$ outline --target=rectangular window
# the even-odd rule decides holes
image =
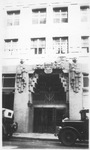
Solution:
[[[64,23],[68,22],[68,8],[66,7],[63,7],[59,8],[53,8],[53,22],[55,23],[59,23],[63,22]]]
[[[46,43],[45,38],[32,38],[31,41],[31,49],[33,50],[34,54],[45,54]]]
[[[7,26],[14,26],[19,25],[19,21],[20,11],[18,10],[16,11],[7,11]]]
[[[81,15],[81,22],[87,22],[90,18],[90,7],[88,6],[82,6],[80,7]]]
[[[56,54],[63,54],[68,53],[68,37],[54,37],[53,40],[53,49]]]
[[[42,8],[44,9],[33,9],[32,12],[32,24],[46,24],[46,8]]]
[[[5,39],[4,42],[5,47],[4,45],[4,51],[12,52],[16,52],[18,49],[18,39]]]
[[[6,74],[2,76],[2,84],[3,88],[14,88],[15,86],[15,75],[13,74]]]
[[[81,39],[81,43],[82,53],[89,53],[89,36],[82,36]]]
[[[85,88],[89,87],[89,74],[83,74],[83,87]]]

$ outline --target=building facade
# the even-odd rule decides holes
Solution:
[[[14,110],[15,114],[14,118],[18,123],[18,132],[29,132],[54,133],[55,129],[55,126],[60,124],[64,114],[72,120],[80,120],[80,113],[79,113],[81,109],[89,108],[89,60],[90,38],[90,25],[89,27],[90,19],[90,4],[89,0],[84,1],[80,0],[75,0],[75,3],[71,0],[42,0],[33,1],[35,0],[29,0],[23,1],[19,0],[13,1],[9,0],[3,3],[3,36],[2,41],[3,45],[2,66],[2,107],[8,108]]]

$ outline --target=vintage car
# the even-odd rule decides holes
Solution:
[[[3,108],[2,111],[2,138],[5,139],[10,138],[15,131],[17,130],[18,125],[15,121],[14,123],[14,112],[13,111],[9,109]]]
[[[81,116],[81,120],[77,120],[73,121],[75,120],[70,120],[68,119],[62,120],[62,124],[61,126],[57,126],[56,129],[55,137],[56,136],[58,136],[59,139],[62,144],[66,146],[71,146],[75,144],[76,140],[87,140],[88,142],[89,134],[89,119],[86,114],[87,113],[89,113],[89,110],[83,109],[85,110],[81,110],[80,112]]]

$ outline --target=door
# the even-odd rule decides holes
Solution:
[[[43,133],[53,133],[55,130],[55,125],[54,114],[53,116],[54,112],[54,109],[52,108],[34,108],[34,132]]]
[[[42,125],[43,129],[43,132],[46,133],[53,133],[54,131],[54,121],[53,114],[54,110],[51,108],[44,108],[43,111],[43,127]]]
[[[42,112],[42,108],[34,108],[34,132],[42,133],[42,125],[43,119]]]

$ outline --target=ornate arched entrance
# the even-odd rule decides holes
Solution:
[[[53,73],[49,74],[47,74],[42,70],[36,70],[34,76],[38,76],[37,81],[35,84],[33,83],[32,97],[33,113],[34,113],[33,118],[33,132],[50,133],[54,133],[56,125],[60,125],[62,119],[64,114],[65,114],[67,108],[67,104],[68,98],[67,100],[66,96],[68,92],[68,74],[63,73],[62,70],[54,70]],[[30,79],[32,78],[32,75],[29,75]],[[32,81],[34,78],[33,76],[33,78]]]

